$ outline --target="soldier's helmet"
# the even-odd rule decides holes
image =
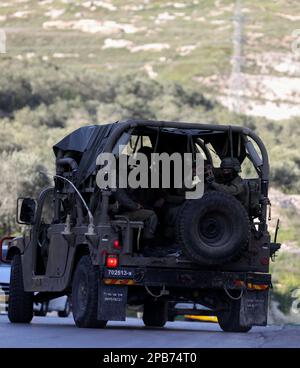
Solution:
[[[228,158],[224,158],[221,163],[221,169],[226,170],[233,170],[237,172],[237,173],[241,172],[241,165],[238,159],[237,158],[233,158],[229,157]]]

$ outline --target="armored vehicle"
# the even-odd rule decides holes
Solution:
[[[146,326],[163,327],[168,320],[168,306],[180,303],[204,305],[204,310],[195,313],[217,316],[220,327],[227,332],[246,332],[256,325],[267,325],[268,296],[271,287],[270,260],[280,247],[276,240],[272,242],[268,230],[269,206],[268,192],[269,182],[269,161],[267,151],[261,139],[252,131],[244,127],[158,121],[131,120],[112,124],[82,127],[69,135],[54,146],[56,169],[53,186],[42,191],[38,199],[18,198],[17,222],[30,226],[29,232],[11,241],[7,256],[12,262],[9,305],[9,318],[12,323],[29,323],[33,317],[33,303],[42,303],[64,295],[71,296],[74,320],[78,327],[93,328],[105,327],[108,321],[125,321],[127,306],[143,305],[143,321]],[[99,172],[105,166],[98,159],[102,153],[111,153],[118,159],[121,147],[129,158],[146,147],[154,153],[201,154],[204,160],[204,195],[195,199],[187,199],[184,188],[180,190],[171,180],[170,189],[161,188],[161,182],[155,189],[142,189],[140,204],[136,210],[147,209],[156,215],[157,222],[153,229],[153,237],[145,243],[144,234],[148,225],[145,219],[132,216],[130,211],[121,209],[118,194],[119,188],[108,185],[100,187],[97,180]],[[228,171],[228,162],[232,162],[243,195],[234,192],[238,184],[222,182],[222,170]],[[151,197],[159,198],[160,207],[151,206]],[[133,188],[127,195],[131,201],[136,192]],[[192,314],[185,310],[183,314]]]

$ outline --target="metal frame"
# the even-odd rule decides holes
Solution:
[[[269,182],[269,172],[270,170],[268,153],[264,144],[260,137],[250,129],[245,127],[236,126],[214,125],[210,124],[179,122],[158,121],[146,120],[126,120],[118,123],[118,127],[110,136],[107,141],[104,151],[107,152],[111,152],[113,148],[117,141],[124,132],[129,129],[144,126],[163,128],[195,129],[211,131],[229,132],[235,132],[247,136],[251,138],[255,141],[259,148],[261,152],[263,161],[262,172],[262,180]]]
[[[263,222],[260,226],[260,230],[263,232],[267,231],[267,216],[269,201],[268,197],[270,168],[268,152],[265,145],[259,136],[250,129],[246,127],[227,125],[219,125],[198,123],[176,122],[163,121],[143,120],[127,120],[116,123],[119,125],[108,138],[103,152],[112,152],[113,149],[121,136],[125,131],[139,127],[147,127],[167,128],[190,129],[194,129],[208,131],[224,132],[229,134],[238,133],[245,137],[250,137],[257,145],[260,150],[262,158],[262,166],[258,169],[253,162],[253,164],[257,171],[260,171],[262,202],[261,200],[262,210],[262,216]],[[104,197],[102,211],[102,218],[106,218],[106,209],[108,205],[108,197]]]

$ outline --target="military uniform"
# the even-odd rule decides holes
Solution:
[[[119,213],[126,217],[132,221],[144,221],[143,239],[152,239],[154,236],[158,221],[157,217],[154,211],[149,209],[143,209],[139,203],[135,201],[134,190],[130,189],[122,189],[117,189],[115,197],[118,202],[119,206]]]
[[[241,166],[239,162],[236,158],[226,158],[222,160],[221,167],[221,171],[228,170],[232,172],[231,177],[227,178],[222,175],[216,179],[213,175],[210,185],[212,189],[235,196],[239,200],[246,206],[246,199],[247,195],[246,190],[243,179],[237,174],[241,171]]]
[[[229,183],[225,184],[214,182],[212,183],[212,187],[216,190],[229,194],[233,195],[234,196],[238,196],[243,193],[244,189],[244,186],[243,181],[240,176],[236,176],[236,177],[232,179]]]

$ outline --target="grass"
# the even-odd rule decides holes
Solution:
[[[30,52],[35,52],[37,56],[52,56],[54,52],[79,53],[80,57],[75,60],[54,60],[59,64],[67,64],[71,67],[78,65],[94,68],[95,61],[88,58],[89,53],[96,53],[96,64],[101,65],[108,63],[130,70],[141,64],[149,62],[164,56],[175,61],[175,67],[171,64],[165,65],[157,60],[156,63],[160,65],[158,69],[162,71],[161,78],[165,79],[176,80],[182,83],[188,83],[195,74],[208,75],[218,69],[215,60],[221,65],[226,65],[231,46],[226,40],[230,40],[230,32],[226,33],[218,32],[218,28],[210,24],[210,20],[216,17],[211,17],[203,23],[195,20],[196,18],[210,13],[214,8],[210,1],[201,1],[201,6],[192,3],[184,8],[176,8],[166,1],[157,1],[149,3],[142,11],[132,11],[124,10],[124,6],[129,4],[136,5],[136,1],[129,3],[122,1],[113,2],[118,7],[118,11],[114,12],[98,7],[94,12],[82,6],[70,4],[64,6],[65,12],[59,19],[67,21],[74,20],[75,13],[82,12],[81,18],[114,21],[120,23],[129,23],[133,20],[137,28],[145,28],[145,31],[132,34],[119,34],[113,35],[91,34],[75,31],[44,30],[42,26],[43,22],[50,19],[44,15],[49,6],[36,5],[36,2],[31,1],[26,4],[34,13],[29,15],[27,19],[12,18],[12,14],[26,6],[21,4],[13,3],[8,7],[0,8],[0,15],[7,15],[9,19],[1,24],[7,29],[9,56],[13,60],[19,54]],[[137,53],[133,54],[126,50],[119,49],[115,50],[110,49],[102,50],[104,39],[109,38],[125,38],[137,44],[169,42],[172,49],[158,53]],[[200,53],[193,53],[188,57],[178,57],[177,48],[186,44],[193,44],[199,42],[201,46]],[[166,21],[160,24],[154,23],[159,14],[166,13],[170,14],[183,13],[187,16],[191,16],[192,20],[187,20],[178,15],[175,20]],[[57,9],[63,8],[61,2],[54,1],[51,7]],[[228,49],[224,54],[219,45],[226,43]],[[195,65],[186,74],[184,65]],[[147,30],[153,30],[153,34],[148,35]],[[15,32],[16,28],[22,28],[21,32]]]
[[[107,64],[112,64],[113,68],[131,70],[141,67],[147,63],[154,63],[160,80],[166,80],[177,81],[185,85],[191,85],[195,76],[208,76],[214,74],[221,74],[228,75],[231,70],[230,58],[232,53],[233,13],[233,1],[220,1],[219,9],[215,7],[214,3],[208,0],[184,2],[186,6],[182,8],[177,8],[168,1],[152,1],[139,10],[128,10],[127,6],[135,6],[143,4],[135,1],[127,2],[120,0],[111,2],[117,7],[117,11],[110,11],[102,7],[96,6],[94,10],[83,6],[81,2],[64,4],[60,1],[54,1],[50,4],[39,4],[35,1],[28,1],[23,3],[11,1],[7,7],[0,7],[0,15],[6,15],[8,20],[0,22],[0,26],[7,29],[9,57],[12,63],[18,55],[33,52],[39,57],[47,56],[58,65],[62,64],[77,70],[82,68],[101,69],[107,70]],[[274,48],[275,43],[277,52],[280,48],[287,49],[281,39],[292,34],[296,24],[278,15],[282,13],[299,14],[300,6],[297,1],[290,1],[288,11],[283,0],[274,2],[270,0],[258,1],[243,1],[245,12],[245,35],[246,45],[245,49],[247,53],[267,51]],[[44,14],[51,9],[64,9],[65,11],[57,20],[67,21],[85,19],[92,19],[104,21],[114,21],[118,23],[132,23],[137,27],[145,30],[132,34],[103,34],[99,33],[93,34],[70,30],[62,31],[56,29],[46,30],[42,27],[44,22],[52,19]],[[170,49],[157,53],[148,52],[132,53],[124,49],[102,49],[105,38],[125,38],[137,45],[148,43],[166,42],[170,44]],[[249,28],[255,24],[261,28],[257,31],[265,35],[253,44],[247,45],[247,34],[254,31]],[[177,51],[178,47],[191,44],[199,44],[198,48],[185,57],[179,56]],[[55,52],[66,53],[78,53],[80,57],[72,59],[52,59]],[[26,19],[13,17],[16,11],[29,10],[33,12]],[[167,20],[158,24],[158,16],[164,13],[177,18],[173,20]],[[159,61],[160,56],[170,59],[172,63],[166,63]],[[223,25],[213,24],[214,21],[224,21]],[[96,55],[93,59],[87,55],[92,53]],[[203,17],[203,21],[198,20]]]
[[[299,215],[294,210],[280,210],[282,222],[278,238],[279,242],[286,244],[296,250],[299,249],[299,253],[281,250],[279,251],[274,263],[271,264],[271,270],[273,282],[273,298],[279,301],[281,310],[285,313],[289,313],[294,300],[292,294],[295,289],[300,289],[300,249],[299,228],[300,224]],[[272,234],[273,239],[274,234]]]
[[[276,259],[276,262],[272,264],[271,269],[272,276],[273,282],[273,295],[274,299],[278,300],[280,304],[280,309],[285,313],[289,313],[293,302],[292,294],[295,289],[300,289],[300,270],[299,266],[300,262],[300,255],[290,254],[281,251]]]

